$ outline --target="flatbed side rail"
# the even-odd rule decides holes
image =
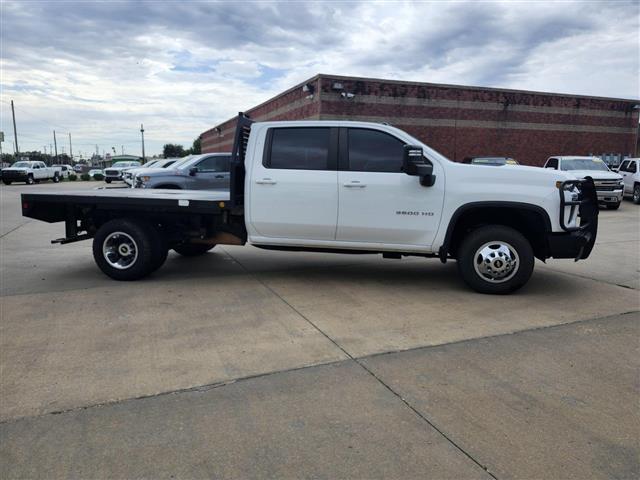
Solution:
[[[252,120],[241,111],[238,115],[231,160],[230,179],[230,203],[232,207],[244,206],[244,187],[246,170],[245,165],[245,161],[247,146],[251,129]]]
[[[593,179],[589,178],[578,180],[569,180],[557,183],[560,199],[560,203],[559,222],[562,229],[567,232],[591,230],[597,228],[598,206],[597,195]],[[580,220],[579,226],[575,227],[571,227],[567,225],[565,215],[566,207],[571,207],[570,219],[573,215],[574,209],[578,207],[578,213]],[[567,200],[564,193],[572,191],[574,187],[578,190],[577,195],[577,199]]]

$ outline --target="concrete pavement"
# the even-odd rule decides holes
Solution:
[[[89,241],[58,247],[48,241],[61,235],[63,226],[30,221],[18,216],[20,190],[51,189],[52,185],[25,186],[1,187],[0,368],[0,465],[2,478],[27,477],[303,477],[485,478],[490,475],[524,478],[558,476],[624,477],[637,471],[638,412],[631,396],[637,389],[638,317],[624,314],[640,310],[638,290],[639,209],[626,201],[618,212],[602,211],[598,244],[586,262],[554,261],[538,265],[530,284],[515,296],[499,297],[476,295],[462,285],[454,265],[421,259],[387,260],[370,256],[268,252],[249,247],[220,247],[199,259],[188,259],[172,254],[164,267],[146,281],[117,283],[102,275],[93,264]],[[610,466],[578,463],[585,454]],[[84,188],[86,184],[62,184],[53,188]]]

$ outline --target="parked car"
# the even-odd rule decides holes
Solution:
[[[129,169],[123,173],[123,179],[129,186],[133,186],[133,180],[134,176],[138,173],[143,173],[147,171],[152,168],[162,169],[167,168],[176,163],[176,161],[181,160],[178,158],[170,158],[164,159],[154,160],[145,164],[138,168]]]
[[[76,174],[81,174],[83,171],[83,166],[79,164],[78,164],[74,166],[73,169]]]
[[[18,161],[8,168],[2,169],[2,181],[5,185],[9,185],[13,182],[24,182],[29,185],[45,180],[51,179],[55,183],[59,182],[61,178],[61,172],[59,167],[47,167],[45,163],[40,161]]]
[[[104,179],[106,183],[110,183],[113,181],[119,181],[123,180],[122,174],[128,169],[139,167],[142,164],[138,161],[118,161],[108,168],[104,169]]]
[[[618,171],[621,176],[622,174],[624,185],[624,189],[623,196],[631,196],[634,203],[636,204],[640,204],[640,158],[628,158],[623,160]]]
[[[169,248],[185,256],[202,255],[219,244],[243,245],[249,243],[265,249],[282,250],[382,254],[385,259],[411,256],[455,259],[462,279],[477,292],[497,294],[511,293],[526,284],[532,273],[536,259],[558,258],[583,259],[589,257],[597,237],[597,198],[592,178],[578,179],[567,172],[521,166],[485,169],[453,162],[402,130],[385,124],[334,120],[253,122],[244,116],[238,116],[228,190],[138,191],[106,189],[98,191],[46,194],[30,193],[22,195],[22,215],[51,223],[65,222],[65,237],[57,240],[61,244],[92,238],[95,263],[107,275],[117,280],[135,280],[150,274],[165,262]],[[216,168],[229,154],[195,156],[194,162],[205,161]],[[193,170],[197,178],[201,165],[192,163],[186,176]]]
[[[515,159],[508,157],[467,157],[462,163],[468,163],[474,165],[499,166],[508,165],[520,165]]]
[[[599,157],[581,156],[555,156],[549,158],[545,163],[544,168],[564,171],[580,179],[591,177],[595,184],[599,204],[606,206],[609,209],[619,209],[623,196],[623,179],[621,175],[611,171],[603,161]]]
[[[72,171],[72,167],[70,165],[62,164],[54,164],[56,165],[52,165],[52,167],[59,167],[60,169],[60,174],[61,178],[67,178]]]
[[[134,188],[178,189],[185,190],[207,190],[229,188],[229,174],[231,154],[227,153],[206,154],[194,155],[187,157],[165,169],[157,168],[137,173],[134,180]]]
[[[88,175],[92,178],[95,178],[96,175],[104,175],[103,170],[101,169],[91,169],[88,171]]]

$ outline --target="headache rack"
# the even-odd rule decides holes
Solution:
[[[246,115],[241,111],[238,116],[230,166],[230,203],[232,207],[244,206],[244,186],[246,169],[245,168],[245,159],[248,141],[253,121]]]
[[[562,229],[567,232],[580,231],[588,231],[597,229],[597,218],[599,213],[597,195],[595,185],[592,178],[588,177],[586,179],[578,180],[569,180],[557,183],[560,199],[560,205],[559,222]],[[568,218],[573,217],[574,209],[578,207],[578,215],[580,219],[580,224],[576,227],[571,227],[566,224],[565,211],[566,207],[571,207],[571,213]],[[567,200],[565,197],[565,192],[572,190],[574,186],[578,189],[578,198],[574,200]]]

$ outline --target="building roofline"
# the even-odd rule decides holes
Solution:
[[[440,88],[447,88],[465,90],[471,89],[476,90],[492,92],[503,92],[550,96],[578,98],[607,101],[614,101],[640,104],[640,99],[628,99],[612,97],[605,97],[553,92],[546,92],[527,90],[523,90],[493,87],[483,87],[479,86],[408,81],[367,77],[336,75],[319,73],[309,78],[302,81],[282,92],[244,111],[244,113],[248,114],[290,93],[306,84],[310,83],[322,78],[349,81],[368,81],[388,83],[403,85],[426,86]],[[221,122],[217,125],[204,131],[200,136],[204,135],[214,130],[220,125],[232,121],[236,117],[232,117]]]
[[[632,103],[634,102],[640,104],[640,99],[628,99],[613,97],[607,97],[583,95],[557,92],[547,92],[528,90],[511,89],[496,87],[486,87],[470,85],[447,84],[411,81],[365,77],[348,76],[319,73],[312,79],[321,78],[326,78],[342,80],[370,81],[408,85],[439,87],[458,89],[473,89],[485,91],[498,92],[523,93],[527,94],[542,95],[591,99],[613,101],[619,101]],[[311,80],[307,81],[302,83],[307,83]]]

